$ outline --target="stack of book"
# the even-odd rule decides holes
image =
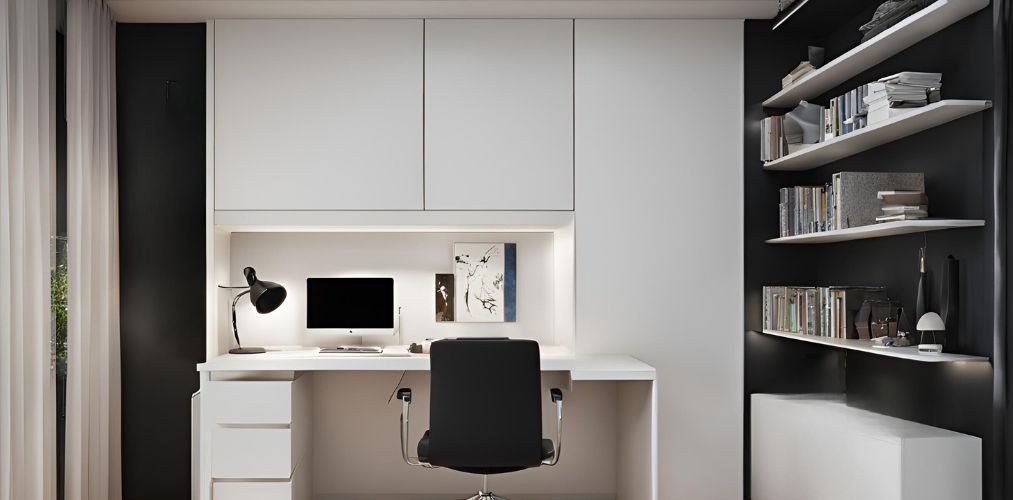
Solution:
[[[942,82],[942,73],[901,72],[868,84],[869,91],[864,100],[868,108],[868,123],[878,123],[899,115],[906,108],[920,107],[939,100]]]
[[[789,74],[782,78],[782,88],[786,88],[802,78],[803,76],[816,69],[815,67],[809,60],[800,62],[796,68],[792,70]]]
[[[843,287],[839,286],[815,287],[767,286],[763,289],[763,330],[775,331],[832,338],[853,339],[869,337],[869,330],[855,327],[855,317],[866,300],[887,300],[886,291],[881,287]]]
[[[780,188],[779,193],[779,236],[786,237],[850,228],[892,220],[908,220],[927,217],[927,198],[924,194],[924,173],[860,172],[839,172],[833,174],[831,182],[821,186],[799,186]],[[885,215],[892,218],[882,220]]]
[[[784,122],[784,116],[772,116],[766,118],[761,121],[761,160],[766,162],[778,159],[788,154],[788,144],[785,136],[783,124]]]
[[[864,99],[870,91],[869,83],[852,90],[845,94],[832,99],[828,108],[824,110],[825,139],[831,139],[864,128],[868,125],[867,115],[868,109]]]
[[[881,202],[881,208],[882,214],[876,218],[876,222],[885,222],[924,219],[928,217],[928,198],[924,192],[912,190],[893,190],[889,191],[879,191],[877,197]]]
[[[783,188],[779,191],[780,198],[779,202],[780,236],[784,237],[815,233],[831,230],[834,217],[833,191],[831,183],[823,186],[799,186]]]

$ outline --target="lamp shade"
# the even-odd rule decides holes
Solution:
[[[945,331],[945,324],[939,314],[932,312],[926,312],[919,320],[917,324],[916,329],[920,331]]]
[[[263,281],[257,278],[255,270],[251,267],[246,267],[243,271],[250,289],[250,299],[258,313],[263,314],[269,313],[275,310],[283,303],[287,296],[287,291],[283,286],[277,283],[267,281]]]

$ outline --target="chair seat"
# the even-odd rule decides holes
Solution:
[[[446,468],[468,473],[487,475],[513,472],[526,469],[529,466],[501,467],[459,467],[449,466]],[[430,432],[428,429],[419,441],[417,448],[418,457],[420,461],[430,463]],[[541,448],[542,460],[550,460],[554,455],[554,448],[552,440],[543,438],[541,441]]]

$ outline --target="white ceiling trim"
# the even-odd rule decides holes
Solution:
[[[119,22],[194,22],[214,19],[297,18],[610,18],[633,19],[639,18],[744,19],[768,19],[775,16],[777,9],[777,0],[105,0]]]

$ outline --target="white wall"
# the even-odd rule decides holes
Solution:
[[[741,499],[743,449],[742,186],[743,46],[741,21],[705,20],[577,20],[575,28],[575,86],[577,289],[577,350],[582,353],[621,353],[635,356],[657,367],[659,395],[659,499]]]
[[[553,233],[429,233],[332,232],[328,233],[233,233],[231,239],[231,271],[233,284],[243,284],[242,268],[249,266],[254,267],[262,279],[280,283],[286,287],[289,296],[278,310],[266,315],[257,314],[248,300],[243,299],[237,308],[240,335],[244,345],[255,346],[306,345],[324,346],[358,342],[359,338],[306,329],[305,281],[307,277],[394,277],[396,299],[402,310],[402,343],[420,342],[426,338],[469,336],[503,336],[534,339],[546,344],[556,344],[554,322],[554,258]],[[517,321],[506,323],[439,323],[435,322],[434,285],[435,273],[453,273],[453,246],[454,242],[508,242],[517,244]],[[397,337],[364,337],[363,343],[381,345],[397,343]]]

